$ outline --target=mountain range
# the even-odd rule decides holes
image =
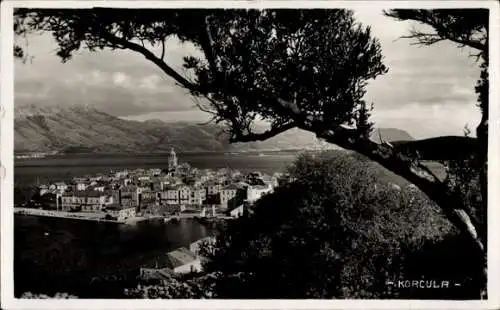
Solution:
[[[108,114],[91,107],[81,106],[55,107],[30,105],[16,108],[14,126],[14,147],[16,153],[43,152],[84,153],[133,153],[164,152],[169,151],[172,147],[181,152],[193,152],[222,151],[226,152],[299,149],[333,149],[338,147],[319,140],[312,133],[296,129],[290,130],[265,141],[229,144],[227,136],[219,125],[211,124],[200,124],[183,122],[167,123],[160,120],[135,121],[122,119]],[[407,132],[394,128],[381,128],[373,132],[372,139],[376,142],[380,135],[385,141],[409,141],[414,140]]]

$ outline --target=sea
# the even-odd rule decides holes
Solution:
[[[31,158],[15,159],[14,184],[18,186],[27,186],[49,182],[69,180],[75,176],[82,176],[108,172],[112,170],[143,168],[167,168],[168,154],[139,154],[131,155],[109,154],[74,154],[72,155],[57,155],[40,158]],[[185,162],[196,168],[203,169],[231,168],[245,172],[258,171],[269,174],[276,172],[282,172],[297,156],[300,151],[281,151],[275,152],[215,153],[184,153],[177,154],[180,163]]]
[[[207,236],[214,234],[216,228],[199,223],[195,220],[183,219],[176,223],[165,223],[159,220],[143,222],[130,225],[16,215],[14,221],[14,292],[17,297],[26,292],[42,293],[52,295],[58,292],[66,292],[82,298],[118,298],[123,288],[134,284],[133,278],[137,275],[138,268],[142,266],[152,267],[160,265],[166,253],[179,247],[188,247],[190,243]],[[14,182],[16,186],[28,186],[49,182],[69,180],[73,177],[103,173],[115,170],[142,168],[163,168],[167,166],[168,154],[114,155],[87,155],[76,154],[71,155],[15,160]],[[243,172],[258,171],[269,174],[282,171],[293,162],[299,152],[289,151],[285,152],[251,153],[194,153],[178,154],[179,161],[188,163],[193,167],[204,169],[232,168]]]

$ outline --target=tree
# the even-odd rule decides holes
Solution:
[[[198,103],[199,108],[212,114],[214,122],[226,124],[232,142],[243,142],[265,140],[292,128],[299,128],[314,133],[317,137],[346,149],[356,151],[413,183],[441,207],[450,220],[471,239],[481,253],[485,253],[484,242],[477,234],[476,224],[465,204],[424,164],[400,153],[387,144],[378,144],[368,139],[367,131],[371,128],[365,119],[369,112],[363,98],[367,82],[386,72],[379,42],[372,37],[370,29],[356,22],[350,10],[135,10],[120,9],[62,10],[20,9],[15,12],[15,32],[19,37],[31,32],[47,31],[52,33],[59,47],[58,54],[66,62],[76,50],[83,48],[92,51],[106,48],[131,50],[141,54],[193,95],[204,99]],[[180,40],[192,42],[203,54],[202,58],[185,57],[185,68],[191,73],[192,79],[177,73],[165,60],[165,39],[176,35]],[[256,132],[255,123],[261,119],[269,125],[268,131]],[[156,55],[149,46],[160,48],[160,55]]]
[[[415,21],[431,27],[434,32],[425,32],[414,29],[410,31],[410,34],[403,37],[414,40],[414,44],[425,45],[431,45],[446,40],[457,44],[459,48],[470,48],[476,52],[469,55],[481,62],[481,71],[480,78],[476,84],[475,91],[478,95],[478,105],[482,113],[481,120],[476,130],[479,146],[475,158],[468,161],[475,162],[476,171],[479,171],[479,177],[481,193],[481,210],[487,210],[487,159],[488,147],[489,87],[488,72],[489,54],[488,50],[489,20],[489,9],[444,9],[428,10],[396,9],[385,11],[385,15],[402,21]],[[487,221],[483,218],[479,231],[482,236],[484,246],[486,246],[487,232]],[[458,167],[453,168],[457,171],[461,169]],[[471,131],[467,127],[466,134]],[[466,161],[466,166],[471,167]]]
[[[456,236],[455,231],[436,206],[420,192],[408,187],[398,189],[380,179],[380,166],[353,156],[342,157],[326,152],[313,156],[307,154],[300,156],[290,169],[290,177],[296,180],[280,187],[257,202],[253,214],[230,222],[218,235],[215,246],[201,252],[208,260],[204,268],[209,273],[220,273],[214,278],[213,295],[218,298],[377,298],[435,298],[474,298],[480,285],[480,269],[476,268],[478,256],[471,252],[472,244],[459,244],[464,240]],[[454,280],[462,284],[463,288],[439,291],[395,289],[387,285],[388,281],[423,278]],[[453,253],[454,261],[468,267],[457,270],[444,259],[446,252]],[[426,264],[417,264],[425,260]]]

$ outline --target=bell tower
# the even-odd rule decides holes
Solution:
[[[177,168],[178,162],[176,154],[173,148],[172,147],[168,158],[168,171],[171,172],[175,171]]]

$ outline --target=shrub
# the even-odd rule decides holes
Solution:
[[[301,155],[289,170],[292,180],[258,201],[253,214],[231,222],[220,230],[214,252],[205,254],[210,258],[205,267],[208,272],[217,272],[214,285],[214,295],[219,298],[409,298],[417,296],[424,298],[464,298],[463,291],[441,290],[430,293],[419,290],[402,290],[389,286],[386,282],[401,279],[418,280],[432,278],[446,281],[448,276],[464,283],[475,277],[477,271],[474,267],[475,257],[471,256],[465,243],[456,242],[461,238],[440,212],[438,208],[419,191],[409,187],[399,188],[385,181],[380,182],[380,168],[358,158],[333,156],[329,153]],[[462,265],[470,263],[470,271],[452,267],[449,261],[459,261]],[[419,265],[421,261],[432,266]],[[448,260],[452,252],[454,259]]]

